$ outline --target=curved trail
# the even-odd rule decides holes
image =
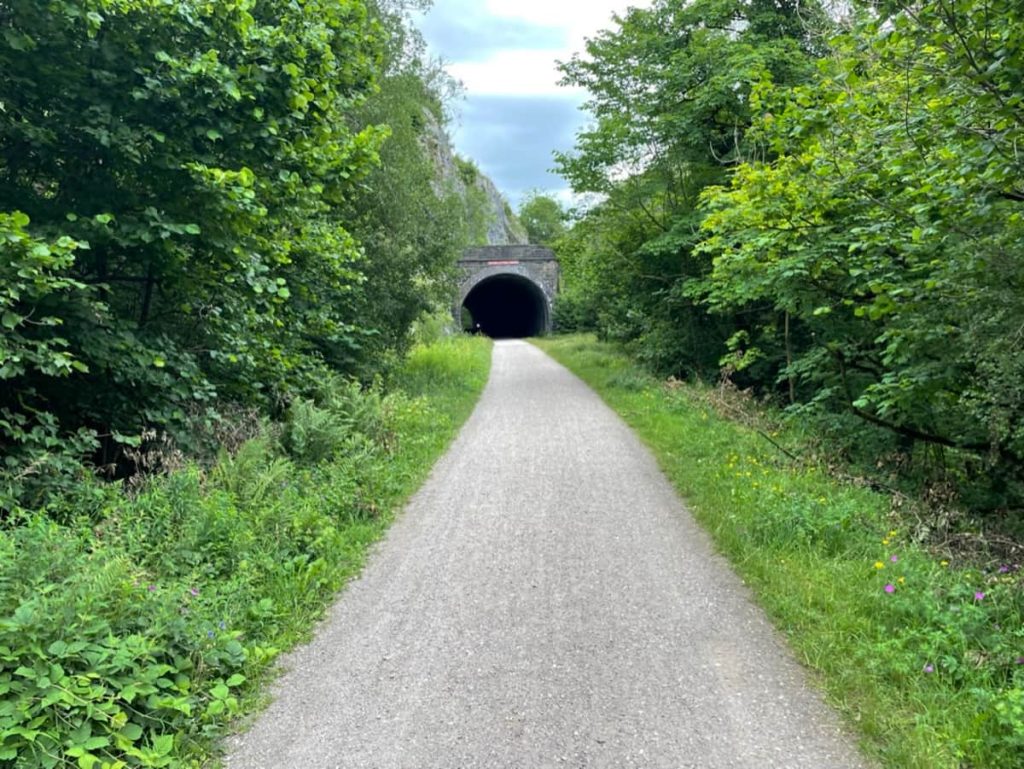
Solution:
[[[232,769],[543,769],[550,767],[621,769],[852,769],[866,766],[737,578],[709,544],[637,438],[586,386],[536,348],[523,342],[497,342],[490,382],[473,416],[357,580],[348,587],[311,644],[288,656],[271,705],[248,733],[232,739],[226,765]]]

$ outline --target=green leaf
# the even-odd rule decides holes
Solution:
[[[222,699],[229,696],[230,692],[227,686],[223,684],[216,684],[210,691],[211,696],[217,699]]]
[[[126,435],[112,429],[111,433],[111,437],[120,444],[129,446],[138,447],[142,445],[142,437],[139,435]]]
[[[126,739],[132,742],[139,740],[143,735],[144,732],[142,727],[134,723],[128,723],[120,730],[119,734]]]
[[[160,735],[153,740],[153,751],[159,756],[166,756],[171,752],[174,746],[174,735]]]

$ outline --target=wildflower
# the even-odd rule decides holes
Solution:
[[[889,560],[893,563],[895,563],[899,561],[899,557],[895,554],[891,556]]]
[[[885,585],[884,590],[886,593],[890,594],[895,593],[896,589],[894,585],[890,583],[889,583]]]
[[[945,568],[949,566],[949,561],[945,560],[942,560],[940,563],[941,566]]]
[[[1006,565],[1003,565],[999,567],[998,572],[1001,574],[1006,574],[1010,572],[1011,571],[1010,567]]]
[[[219,623],[219,627],[222,631],[226,629],[226,622],[222,619]]]
[[[890,539],[889,538],[885,538],[881,540],[882,545],[887,547],[890,543]]]
[[[897,536],[898,532],[897,530],[890,530],[888,534],[889,538],[895,537]]]
[[[1024,656],[1018,656],[1016,660],[1016,664],[1019,665],[1024,665]]]
[[[155,592],[156,590],[156,586],[152,584],[149,584],[147,588],[148,592]]]
[[[982,601],[985,597],[986,593],[980,591],[976,592],[975,591],[974,597],[976,601]]]
[[[193,587],[188,590],[193,597],[199,596],[200,592],[197,588]]]
[[[214,638],[214,634],[215,635],[213,630],[209,630],[207,633],[207,637],[211,639]]]
[[[874,568],[880,570],[884,568],[884,563],[880,561],[876,561],[874,565]]]
[[[897,583],[901,585],[905,584],[905,577],[901,576],[897,579]]]
[[[925,664],[923,668],[923,672],[930,674],[934,672],[934,666],[930,663],[926,664]]]

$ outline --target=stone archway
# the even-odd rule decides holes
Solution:
[[[542,288],[529,278],[516,273],[499,271],[475,280],[464,296],[461,305],[464,326],[470,325],[480,332],[495,338],[522,338],[541,335],[550,328],[548,303]],[[470,319],[464,317],[468,311]]]
[[[494,337],[523,337],[543,334],[552,330],[552,304],[558,289],[558,263],[549,249],[532,246],[496,246],[469,249],[458,264],[462,277],[457,303],[453,309],[456,318],[462,320],[464,325]],[[467,315],[473,319],[466,324]]]

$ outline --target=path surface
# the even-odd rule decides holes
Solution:
[[[690,769],[832,769],[864,767],[855,751],[737,578],[716,555],[638,440],[587,387],[537,349],[521,341],[496,343],[491,380],[474,415],[356,582],[340,598],[312,644],[289,656],[273,703],[248,733],[231,741],[229,769]]]

